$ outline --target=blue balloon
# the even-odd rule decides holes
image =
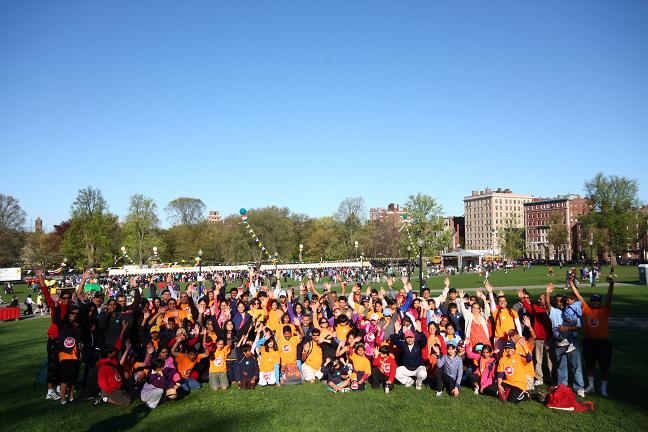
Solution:
[[[247,212],[248,211],[244,208],[241,208],[239,211],[239,212],[241,215],[245,215]]]

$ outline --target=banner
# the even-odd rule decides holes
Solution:
[[[0,268],[0,280],[1,282],[8,281],[20,281],[21,279],[21,268],[19,267],[15,267],[13,268]]]

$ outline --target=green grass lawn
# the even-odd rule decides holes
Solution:
[[[4,356],[4,366],[0,375],[0,430],[40,431],[46,429],[54,431],[113,430],[249,430],[260,431],[267,430],[310,431],[347,429],[351,426],[368,427],[372,430],[466,430],[470,429],[510,431],[568,431],[593,430],[646,431],[648,422],[648,382],[640,377],[645,375],[644,359],[648,357],[647,330],[636,328],[613,328],[609,333],[615,350],[609,388],[611,398],[605,399],[596,395],[587,398],[596,402],[596,413],[574,414],[550,410],[535,401],[515,406],[502,403],[493,398],[473,395],[469,389],[464,389],[457,400],[445,395],[439,399],[427,388],[419,392],[399,386],[390,394],[370,390],[349,394],[332,394],[319,384],[243,391],[236,389],[215,393],[204,387],[185,399],[161,405],[151,412],[138,402],[125,409],[103,406],[95,407],[85,400],[61,408],[56,402],[44,401],[45,387],[33,384],[35,377],[45,358],[46,329],[49,324],[48,318],[16,322],[0,323],[0,348]],[[648,317],[647,286],[621,286],[616,288],[613,316]],[[515,272],[492,276],[495,286],[514,285],[529,286],[546,283],[546,275],[539,274],[540,268],[533,272]],[[470,289],[479,286],[480,278],[469,275],[452,277],[454,286]],[[636,268],[618,268],[619,280],[634,282],[631,270],[636,273]],[[596,288],[583,289],[584,294],[606,291],[605,283]],[[516,294],[508,290],[507,294],[512,302]],[[554,282],[559,282],[562,277],[557,275]]]

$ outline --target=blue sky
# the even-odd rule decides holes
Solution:
[[[31,220],[40,215],[48,227],[66,218],[77,191],[89,184],[102,190],[113,212],[124,217],[130,193],[142,193],[156,199],[164,221],[163,207],[176,196],[194,196],[223,213],[275,204],[315,216],[331,215],[345,197],[363,195],[368,207],[404,202],[409,194],[421,192],[437,197],[447,214],[463,214],[462,198],[474,189],[508,187],[518,192],[544,196],[582,192],[584,181],[600,171],[639,179],[642,200],[648,199],[648,49],[648,2],[644,1],[332,1],[106,1],[0,1],[0,146],[2,158],[0,192],[17,196]]]

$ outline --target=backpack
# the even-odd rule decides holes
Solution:
[[[550,393],[547,395],[546,406],[549,408],[557,409],[565,411],[580,412],[594,411],[595,409],[594,403],[589,401],[581,403],[577,402],[575,392],[569,387],[561,383],[559,386],[549,388]]]
[[[302,382],[302,375],[297,365],[298,364],[288,364],[283,367],[281,373],[280,382],[282,385],[301,384]]]

